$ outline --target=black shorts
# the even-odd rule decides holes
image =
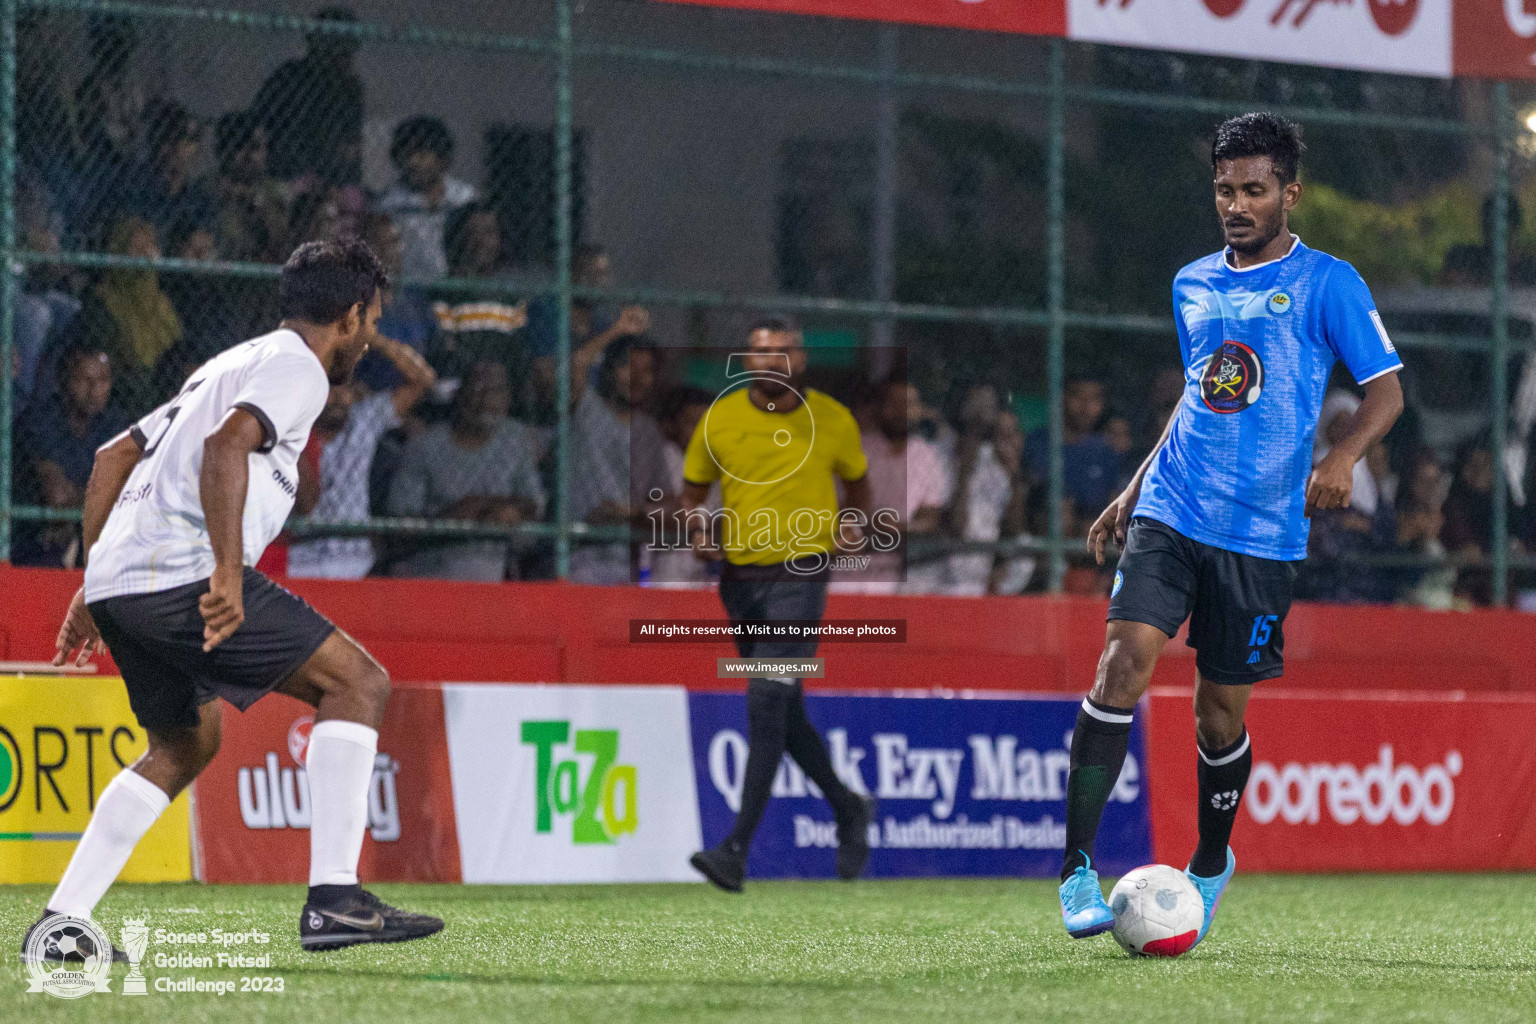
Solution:
[[[1174,636],[1186,618],[1191,619],[1187,644],[1197,650],[1197,671],[1211,682],[1242,685],[1277,677],[1283,673],[1283,624],[1290,608],[1297,563],[1262,558],[1221,549],[1191,539],[1158,520],[1134,516],[1115,576],[1108,619],[1143,622]]]
[[[203,652],[204,626],[198,601],[210,588],[207,580],[152,593],[113,597],[90,603],[89,610],[125,681],[131,706],[140,724],[148,730],[196,726],[199,706],[221,696],[243,712],[300,668],[336,628],[302,599],[278,586],[254,569],[246,566],[243,577],[243,621],[236,631],[210,652]]]

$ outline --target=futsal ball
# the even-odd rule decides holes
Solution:
[[[77,925],[66,924],[51,931],[45,940],[44,947],[45,959],[56,960],[67,963],[84,965],[87,969],[95,964],[100,954],[91,935],[83,928]]]
[[[1115,919],[1113,934],[1118,943],[1132,955],[1174,957],[1187,951],[1194,945],[1203,921],[1204,911],[1201,895],[1181,870],[1165,865],[1155,864],[1138,868],[1124,875],[1113,888],[1109,903]]]

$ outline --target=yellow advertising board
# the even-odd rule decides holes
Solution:
[[[145,751],[148,739],[132,713],[121,679],[96,677],[0,676],[0,883],[57,882],[63,872],[107,782]],[[191,876],[189,796],[183,792],[137,845],[120,878],[136,882],[187,881]]]

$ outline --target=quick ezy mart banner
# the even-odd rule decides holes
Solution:
[[[826,738],[835,769],[849,787],[879,799],[879,819],[871,830],[871,857],[866,874],[873,877],[984,876],[1054,877],[1059,871],[1065,839],[1065,791],[1070,737],[1081,701],[1061,698],[961,699],[807,695],[807,712]],[[831,878],[835,876],[835,824],[831,809],[791,759],[785,757],[749,857],[749,877]],[[746,698],[740,694],[694,693],[688,697],[705,846],[717,844],[730,832],[739,804],[747,750]],[[1130,752],[1102,820],[1095,867],[1116,875],[1151,861],[1143,715],[1139,714],[1131,734]]]
[[[106,784],[147,749],[147,736],[132,714],[124,685],[118,677],[26,677],[0,676],[0,880],[7,882],[58,882]],[[120,878],[132,882],[184,881],[191,877],[188,798],[184,793],[173,802],[135,848]]]

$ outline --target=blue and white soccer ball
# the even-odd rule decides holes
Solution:
[[[1137,956],[1177,956],[1187,951],[1194,945],[1204,918],[1203,901],[1198,891],[1182,871],[1166,865],[1154,864],[1138,868],[1124,875],[1112,889],[1109,904],[1115,919],[1112,935],[1128,953]]]

